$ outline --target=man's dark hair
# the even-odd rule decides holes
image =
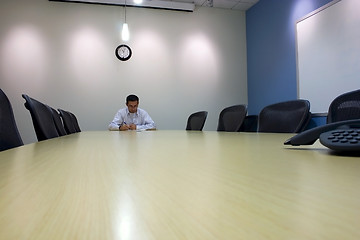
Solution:
[[[130,101],[135,101],[139,102],[139,98],[135,95],[131,94],[132,95],[127,96],[126,100],[126,104]]]

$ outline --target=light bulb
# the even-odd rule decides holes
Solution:
[[[128,41],[129,39],[129,33],[128,24],[126,23],[124,23],[122,29],[122,40],[124,41]]]
[[[134,3],[136,4],[140,4],[144,1],[142,0],[134,0]]]

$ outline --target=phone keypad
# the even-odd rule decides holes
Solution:
[[[323,133],[320,136],[320,142],[331,149],[337,150],[348,151],[360,151],[360,129],[337,129],[339,130],[335,130]]]

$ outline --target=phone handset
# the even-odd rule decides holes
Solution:
[[[360,119],[355,119],[353,120],[349,120],[336,122],[317,127],[307,130],[298,134],[284,142],[285,145],[291,145],[295,146],[304,145],[311,145],[319,138],[321,134],[335,130],[342,130],[349,129],[353,131],[350,135],[353,134],[354,139],[359,141],[358,143],[353,142],[351,146],[352,151],[357,150],[355,151],[360,151],[360,142],[360,138],[357,139],[356,133],[360,133]],[[342,149],[337,147],[332,149],[339,150],[349,150],[348,147],[345,147],[345,142],[341,143],[339,138],[339,143],[336,145],[343,145],[346,149]],[[324,139],[328,137],[330,133],[325,136],[325,133],[321,138],[321,143],[325,145],[328,141]],[[339,132],[335,134],[341,133]]]

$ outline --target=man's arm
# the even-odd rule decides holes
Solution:
[[[108,130],[113,131],[119,131],[120,129],[121,124],[123,123],[123,119],[121,115],[120,110],[115,114],[115,116],[113,120],[109,125],[108,128]]]
[[[141,115],[142,113],[143,124],[141,125],[137,125],[136,128],[138,130],[154,130],[156,129],[156,125],[155,123],[150,116],[146,111],[142,110]]]

